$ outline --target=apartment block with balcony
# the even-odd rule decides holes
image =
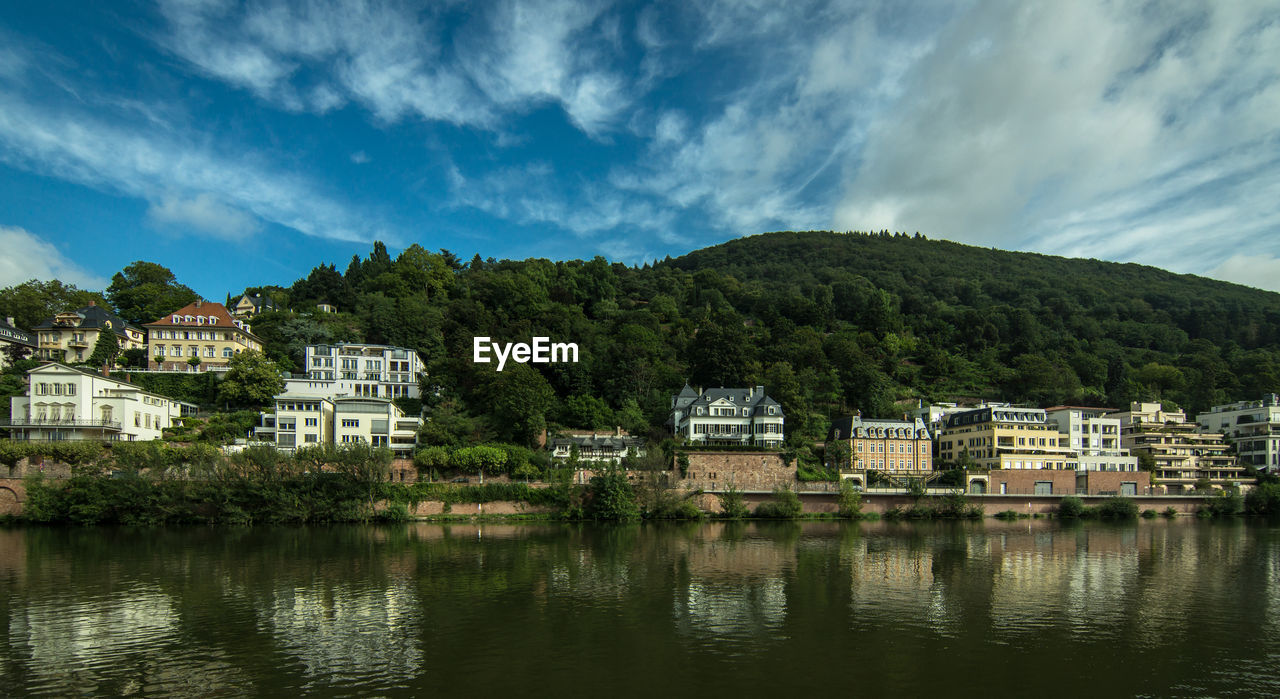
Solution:
[[[86,440],[135,441],[158,439],[175,418],[188,414],[193,406],[156,394],[141,390],[138,386],[89,371],[49,362],[28,372],[26,395],[11,398],[11,417],[0,425],[8,428],[13,439],[36,441]]]
[[[926,477],[933,472],[932,437],[927,425],[921,417],[908,420],[866,419],[859,415],[841,418],[834,421],[827,438],[828,454],[832,454],[831,445],[836,442],[844,442],[849,448],[849,462],[840,464],[828,463],[846,473],[873,470],[888,474]]]
[[[1280,471],[1280,397],[1273,393],[1265,395],[1261,400],[1239,402],[1211,407],[1209,412],[1199,414],[1196,419],[1202,431],[1221,433],[1236,449],[1239,466],[1252,466],[1261,471],[1273,472]]]
[[[200,300],[145,326],[148,332],[147,352],[153,369],[167,371],[195,371],[226,370],[233,356],[247,350],[262,351],[262,341],[252,334],[250,325],[233,316],[223,304]],[[199,362],[193,365],[191,358],[198,358]]]
[[[32,329],[37,341],[34,358],[72,363],[85,362],[90,357],[102,331],[115,332],[120,350],[146,348],[146,335],[143,329],[126,322],[110,310],[91,302],[89,306],[72,311],[61,313],[47,319]]]
[[[1075,454],[1070,447],[1062,445],[1057,426],[1048,422],[1045,410],[1003,405],[990,405],[984,407],[950,414],[945,419],[943,431],[938,440],[938,456],[940,460],[955,463],[967,457],[974,467],[986,469],[1045,469],[1062,470],[1075,468]]]
[[[1109,414],[1121,422],[1121,444],[1133,454],[1149,454],[1154,462],[1153,485],[1163,485],[1172,493],[1188,492],[1195,489],[1196,483],[1202,479],[1217,487],[1238,485],[1244,477],[1243,469],[1228,452],[1228,444],[1219,432],[1200,432],[1197,424],[1188,421],[1182,410],[1166,410],[1158,403],[1133,402],[1128,410]]]
[[[341,343],[333,345],[310,345],[305,349],[304,365],[306,369],[306,378],[291,378],[286,381],[285,394],[321,395],[333,398],[350,397],[383,398],[420,398],[419,378],[425,371],[425,363],[415,351],[402,347],[368,344]]]
[[[686,384],[680,393],[672,398],[671,416],[667,424],[676,436],[683,437],[690,444],[705,445],[781,447],[784,437],[784,415],[780,404],[766,395],[763,385],[752,388],[723,388],[696,390]]]
[[[398,456],[409,457],[415,448],[417,433],[422,423],[421,417],[409,416],[388,399],[350,397],[304,396],[281,394],[275,398],[275,412],[262,414],[255,435],[260,439],[274,443],[278,449],[289,452],[306,446],[363,444],[389,448]]]
[[[1073,406],[1058,406],[1046,409],[1046,420],[1056,427],[1060,435],[1060,446],[1068,447],[1075,453],[1075,458],[1068,467],[1081,471],[1100,471],[1135,472],[1139,470],[1138,459],[1122,446],[1120,434],[1121,426],[1119,418],[1108,417],[1109,409]]]

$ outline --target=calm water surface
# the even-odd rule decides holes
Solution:
[[[439,695],[789,696],[801,692],[851,695],[1280,696],[1280,528],[1273,524],[1163,522],[1120,525],[991,522],[971,524],[719,524],[617,527],[562,525],[437,525],[256,529],[0,529],[0,696],[418,696]]]

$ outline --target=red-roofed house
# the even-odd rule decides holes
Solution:
[[[226,367],[232,356],[246,350],[262,350],[261,340],[252,334],[248,324],[232,316],[223,304],[204,301],[197,301],[173,313],[146,325],[148,332],[148,352],[153,370],[204,371]],[[190,362],[190,357],[199,357],[200,363],[193,367]]]

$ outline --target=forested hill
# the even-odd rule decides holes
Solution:
[[[381,242],[346,266],[320,265],[288,287],[253,287],[284,309],[260,314],[251,321],[269,356],[287,370],[301,371],[302,349],[309,343],[360,341],[401,345],[417,350],[429,361],[428,409],[432,416],[425,442],[455,444],[494,438],[530,442],[545,424],[660,433],[672,395],[687,381],[698,387],[763,385],[785,407],[789,442],[822,439],[830,418],[858,409],[870,416],[900,415],[903,401],[984,398],[1047,404],[1070,403],[1124,407],[1132,400],[1161,400],[1195,411],[1280,390],[1280,295],[1148,267],[991,250],[906,235],[807,232],[755,235],[640,268],[605,261],[463,260],[413,244],[393,258]],[[161,266],[138,261],[115,277],[103,300],[138,322],[192,293]],[[540,335],[580,345],[579,363],[506,366],[472,363],[472,341],[477,335],[515,343]],[[40,319],[85,302],[82,291],[52,283],[31,282],[0,291],[2,314]],[[338,313],[318,312],[319,302],[338,307]]]
[[[901,234],[841,234],[825,232],[781,232],[738,239],[659,264],[693,274],[702,295],[760,321],[775,335],[791,326],[825,330],[826,360],[841,363],[831,352],[846,353],[851,360],[875,359],[866,389],[845,383],[855,402],[883,413],[881,395],[978,396],[1051,403],[1068,401],[1119,406],[1140,398],[1171,400],[1195,412],[1222,401],[1259,397],[1259,393],[1280,390],[1280,294],[1144,266],[995,250]],[[841,345],[852,332],[856,348]]]

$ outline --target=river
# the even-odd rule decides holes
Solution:
[[[5,696],[633,696],[791,696],[801,692],[866,696],[1280,696],[1280,525],[1182,520],[1063,525],[1045,520],[963,523],[724,523],[617,526],[542,524],[426,524],[284,528],[0,528],[0,695]]]

